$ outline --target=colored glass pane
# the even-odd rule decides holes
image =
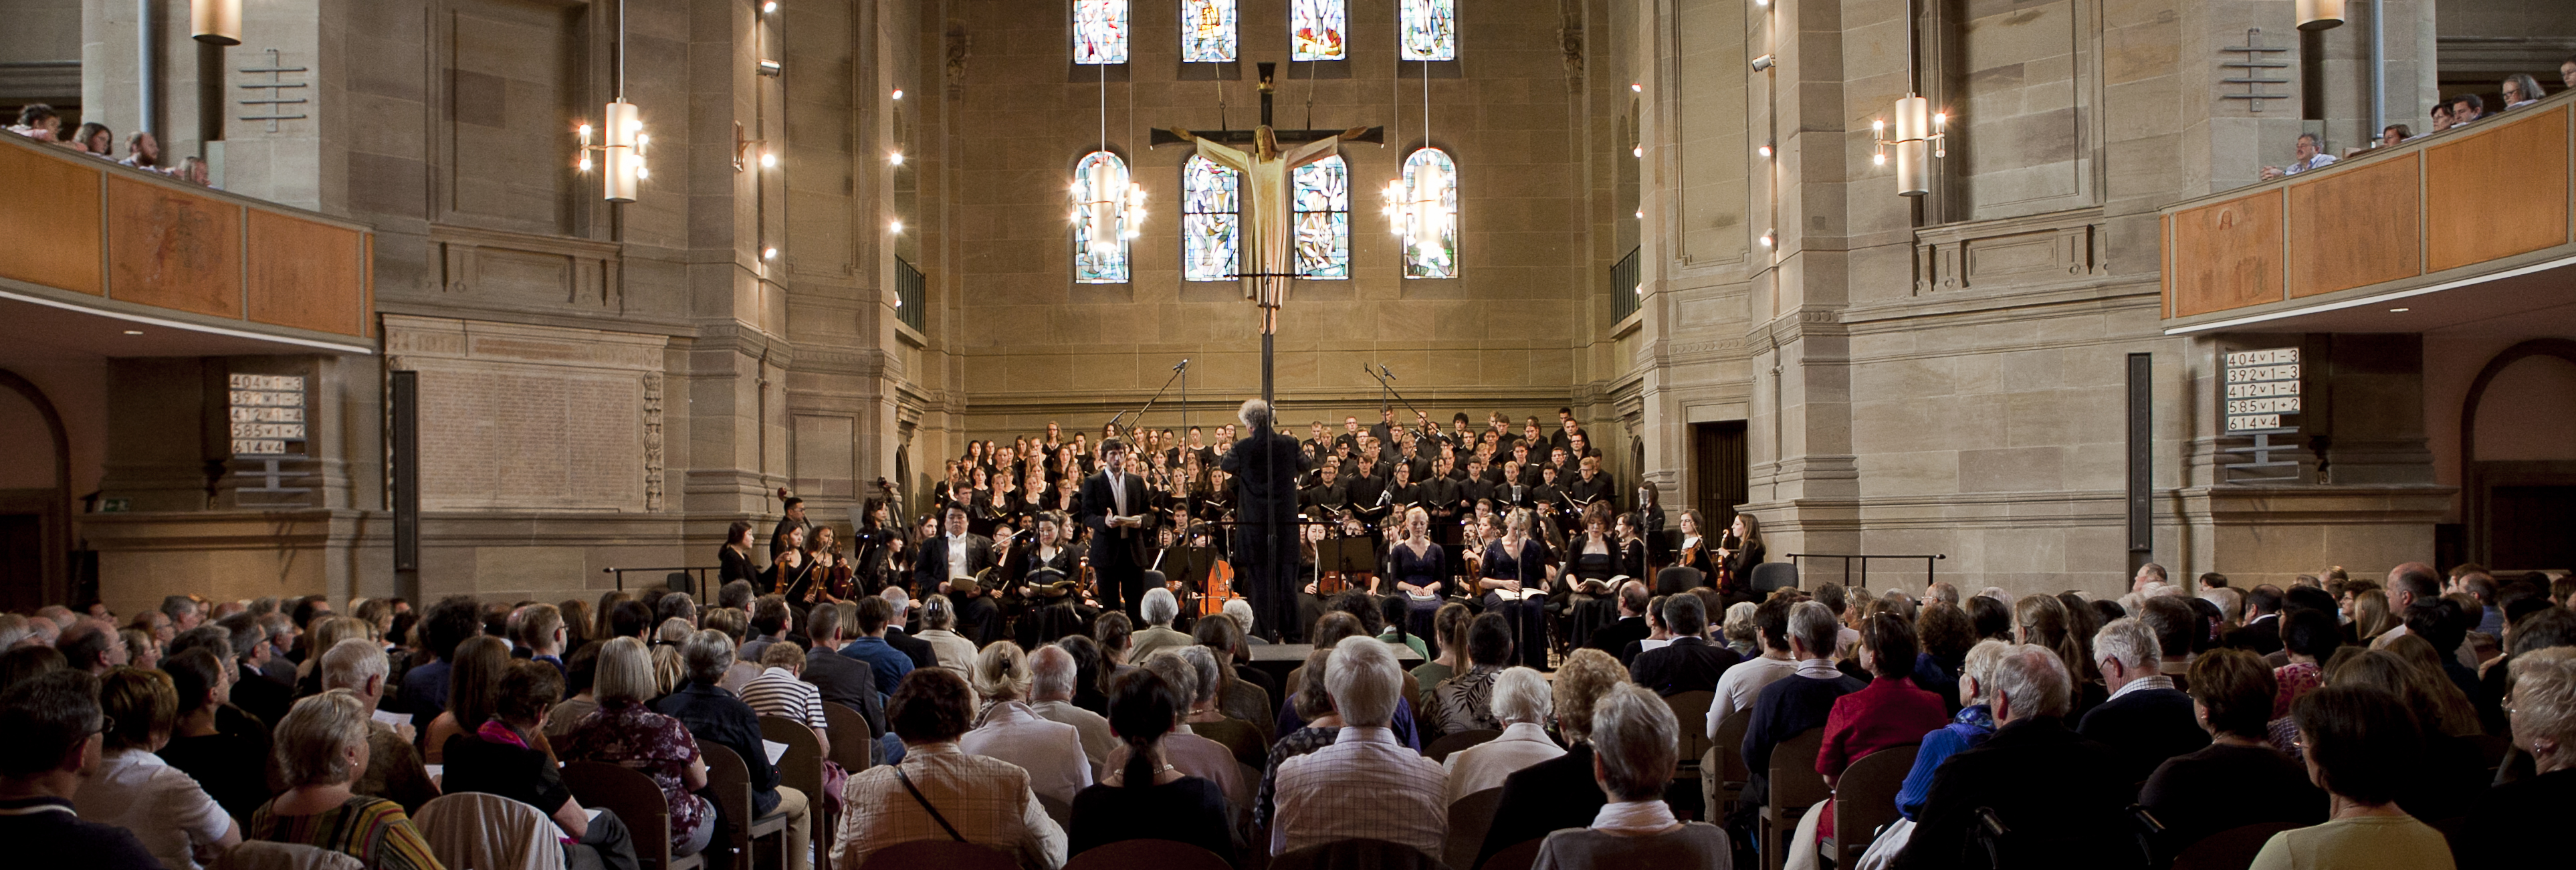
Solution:
[[[1078,64],[1122,64],[1128,62],[1129,0],[1074,0],[1072,11],[1072,33],[1074,62]]]
[[[1240,226],[1237,173],[1203,157],[1191,156],[1183,166],[1182,228],[1184,244],[1184,281],[1233,281],[1238,271]]]
[[[1296,238],[1296,272],[1304,278],[1328,280],[1348,279],[1350,271],[1349,207],[1349,169],[1344,159],[1335,154],[1295,169],[1291,180]]]
[[[1236,0],[1182,0],[1180,21],[1182,62],[1232,62],[1238,59]]]
[[[1426,147],[1413,153],[1405,163],[1402,185],[1410,200],[1403,205],[1405,278],[1454,278],[1457,271],[1457,219],[1459,199],[1456,167],[1444,151]]]
[[[1088,153],[1077,165],[1071,191],[1073,202],[1073,270],[1076,283],[1123,283],[1129,280],[1129,246],[1124,205],[1129,187],[1127,169],[1121,159],[1107,151]]]
[[[1456,0],[1401,0],[1399,39],[1402,61],[1447,61],[1456,59]]]
[[[1346,58],[1345,47],[1347,12],[1345,0],[1291,0],[1290,30],[1293,61],[1341,60]]]

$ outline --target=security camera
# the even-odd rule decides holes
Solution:
[[[1758,72],[1767,71],[1775,65],[1774,54],[1764,54],[1754,59],[1751,63],[1752,70]]]

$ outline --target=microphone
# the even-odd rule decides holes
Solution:
[[[1173,367],[1173,371],[1177,372],[1186,368],[1189,364],[1190,360],[1186,358]]]
[[[1397,379],[1387,367],[1382,364],[1378,366],[1379,371],[1389,380]]]

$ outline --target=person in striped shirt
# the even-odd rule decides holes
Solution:
[[[826,716],[819,688],[800,679],[807,659],[805,653],[791,644],[777,643],[765,649],[760,660],[763,669],[759,675],[745,684],[740,698],[758,714],[779,716],[806,723],[814,733],[824,756],[828,757],[831,751]]]

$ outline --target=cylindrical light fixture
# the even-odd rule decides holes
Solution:
[[[242,31],[242,0],[190,0],[191,33],[195,40],[215,45],[228,46],[240,44]]]
[[[2345,16],[2345,0],[2295,0],[2295,11],[2298,29],[2305,31],[2318,31],[2335,28],[2343,24]]]
[[[637,180],[645,173],[641,143],[647,141],[642,133],[639,113],[635,105],[622,99],[606,104],[603,115],[605,129],[603,195],[608,202],[632,202],[636,200]]]
[[[1874,164],[1884,164],[1892,146],[1900,196],[1920,196],[1928,194],[1930,177],[1929,158],[1945,156],[1946,113],[1933,113],[1927,98],[1910,93],[1896,102],[1893,114],[1893,136],[1887,135],[1884,122],[1872,122],[1875,142]]]

